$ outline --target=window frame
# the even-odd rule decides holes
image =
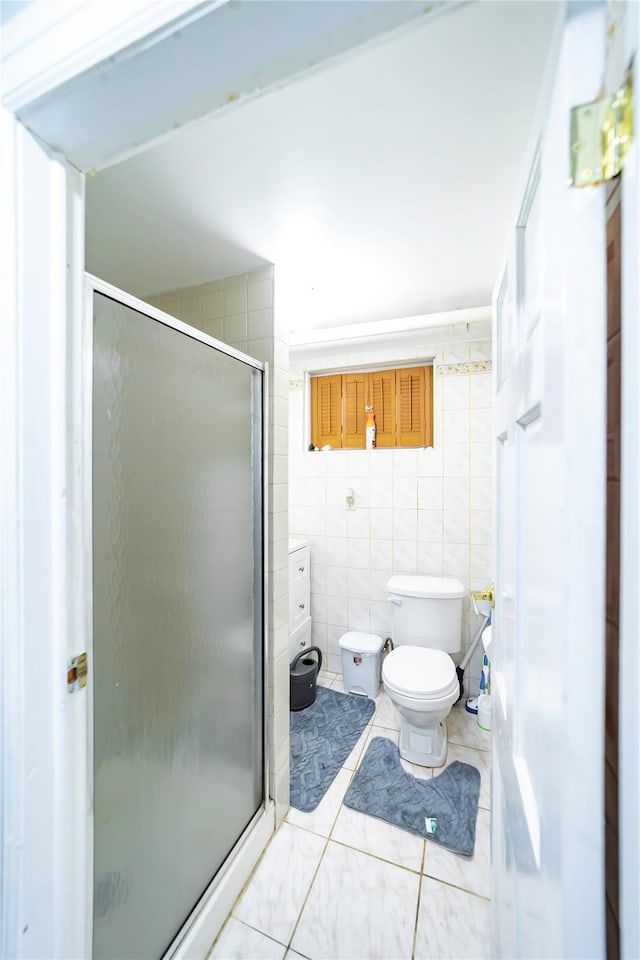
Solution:
[[[373,365],[367,364],[330,368],[306,370],[305,375],[304,408],[304,451],[315,449],[312,445],[314,433],[313,424],[314,411],[313,380],[325,377],[343,377],[349,375],[370,375],[378,373],[392,372],[396,377],[394,388],[394,443],[374,449],[400,450],[405,449],[423,449],[434,446],[435,386],[435,357],[425,359],[419,358],[406,360],[399,363],[394,361]],[[398,397],[397,374],[403,370],[425,369],[424,399],[425,403],[423,437],[424,443],[398,445]],[[340,409],[340,446],[331,445],[331,451],[341,450],[351,451],[367,449],[365,445],[359,446],[344,446],[344,395],[341,388]],[[369,387],[365,384],[365,402],[369,401]]]

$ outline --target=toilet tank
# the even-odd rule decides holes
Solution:
[[[462,583],[455,579],[424,576],[393,576],[387,583],[390,606],[392,640],[395,646],[410,645],[440,650],[450,653],[458,651],[461,646],[462,601],[466,591]]]

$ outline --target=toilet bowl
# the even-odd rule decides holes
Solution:
[[[461,641],[461,618],[464,587],[459,581],[447,578],[403,576],[390,578],[387,585],[391,607],[392,636],[394,648],[384,661],[382,671],[384,689],[400,715],[401,723],[399,750],[404,759],[423,766],[435,767],[444,765],[447,753],[447,738],[446,719],[454,703],[459,699],[460,689],[454,662],[449,654],[459,650]]]

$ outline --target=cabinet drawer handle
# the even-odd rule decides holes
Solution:
[[[301,603],[298,605],[300,610],[304,610],[305,608],[305,604],[303,603]]]
[[[299,568],[298,566],[298,570],[300,573],[304,573],[305,568],[304,566],[300,566]]]

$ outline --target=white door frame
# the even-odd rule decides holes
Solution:
[[[13,113],[45,94],[54,98],[60,83],[78,77],[84,70],[132,44],[141,44],[153,30],[198,7],[196,0],[135,0],[128,4],[100,4],[101,20],[79,0],[71,0],[65,17],[53,22],[45,4],[34,2],[28,16],[36,21],[3,79],[6,107],[0,108],[0,193],[5,200],[0,225],[0,288],[2,323],[0,362],[0,433],[3,445],[0,472],[0,577],[2,654],[0,752],[0,957],[83,957],[85,939],[77,920],[78,878],[84,876],[77,827],[87,812],[78,808],[77,782],[85,776],[73,737],[74,713],[84,712],[83,695],[67,696],[64,669],[69,654],[81,652],[84,588],[77,571],[81,548],[74,498],[78,483],[77,424],[69,419],[68,392],[80,364],[73,333],[81,324],[84,259],[84,177],[48,145],[36,142]],[[622,949],[628,959],[640,953],[637,908],[639,897],[637,794],[640,777],[639,662],[637,644],[640,520],[635,492],[639,484],[639,394],[640,340],[637,323],[637,279],[622,291],[628,341],[622,365],[629,375],[623,379],[623,558],[622,645],[624,725],[621,757],[626,767],[622,782],[623,900],[627,907]],[[623,262],[637,263],[639,151],[634,147],[628,163],[629,190],[623,198]]]

